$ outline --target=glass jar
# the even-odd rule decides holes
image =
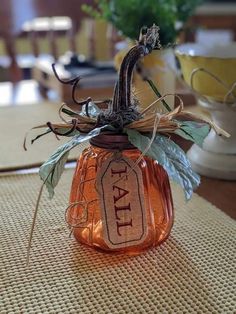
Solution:
[[[109,135],[103,134],[91,140],[91,146],[84,150],[78,161],[74,175],[71,189],[70,202],[66,216],[67,222],[71,226],[73,235],[78,242],[88,245],[98,250],[110,253],[120,252],[133,255],[138,254],[147,249],[158,245],[169,236],[173,223],[173,206],[171,190],[167,173],[157,162],[141,154],[141,152],[129,143],[126,135]],[[114,170],[117,163],[123,168],[119,172]],[[107,169],[112,170],[112,176],[107,176]],[[109,236],[115,237],[115,242]]]

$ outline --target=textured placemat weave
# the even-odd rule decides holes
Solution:
[[[33,209],[40,183],[36,175],[5,176],[1,178],[0,201],[0,266],[0,314],[23,313],[39,314],[46,313],[83,313],[88,314],[107,313],[212,313],[235,313],[235,240],[236,226],[234,221],[212,205],[196,195],[186,205],[182,193],[177,187],[173,187],[176,209],[176,220],[170,237],[161,247],[153,249],[139,256],[133,257],[111,256],[96,252],[83,246],[68,238],[68,232],[64,222],[64,212],[67,202],[72,174],[72,170],[66,170],[57,189],[55,198],[50,202],[44,192],[33,243],[29,268],[25,266],[26,250]]]
[[[32,131],[29,135],[28,145],[28,150],[26,153],[23,148],[23,142],[25,134],[33,127],[39,125],[44,124],[49,121],[54,122],[60,121],[58,114],[59,105],[55,103],[51,103],[47,102],[39,105],[29,105],[14,107],[0,107],[0,171],[5,170],[12,170],[30,167],[38,166],[44,162],[54,151],[58,146],[69,140],[68,138],[58,141],[54,134],[49,134],[35,142],[33,146],[30,145],[30,140],[40,133],[42,133],[44,129]],[[77,149],[72,150],[69,157],[70,161],[76,159],[82,149],[75,148]]]

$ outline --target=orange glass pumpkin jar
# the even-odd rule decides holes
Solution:
[[[116,252],[132,254],[137,254],[151,247],[157,246],[168,237],[173,223],[173,205],[171,191],[168,176],[165,170],[155,161],[145,156],[140,158],[141,152],[128,143],[127,136],[123,135],[101,135],[99,140],[92,141],[92,145],[83,152],[77,164],[72,184],[70,199],[70,206],[67,212],[67,221],[73,230],[74,237],[80,242],[106,252]],[[113,188],[113,193],[110,198],[122,196],[119,200],[123,208],[129,204],[128,208],[116,211],[116,218],[110,221],[110,226],[114,231],[123,241],[122,245],[118,244],[111,247],[105,235],[108,222],[104,218],[101,202],[101,197],[96,186],[96,178],[102,167],[107,160],[116,155],[120,158],[124,157],[135,162],[140,159],[137,166],[141,173],[141,182],[143,195],[140,195],[143,200],[143,215],[142,219],[139,217],[135,219],[137,207],[132,202],[126,193],[130,193],[129,189],[138,188],[136,184],[131,185],[123,184],[124,179],[119,181],[123,174],[130,176],[129,169],[121,165],[121,171],[116,173],[110,180],[110,184],[118,188]],[[113,202],[108,210],[115,214],[115,209],[120,208]],[[131,229],[136,227],[135,238],[130,237]],[[109,143],[116,147],[114,150],[108,149]],[[137,238],[143,233],[142,239],[137,241]],[[100,144],[100,147],[94,145]],[[119,221],[119,227],[116,226]]]
[[[126,125],[140,118],[140,114],[137,110],[131,96],[131,89],[132,73],[136,63],[143,56],[151,52],[156,43],[156,30],[154,26],[137,46],[133,47],[124,58],[120,68],[119,79],[115,88],[111,110],[99,114],[97,121],[98,126],[110,125],[114,131],[109,133],[102,133],[90,140],[91,146],[83,152],[77,164],[72,184],[70,199],[70,205],[67,211],[66,218],[76,239],[80,242],[99,250],[112,253],[117,252],[131,254],[137,254],[147,249],[158,245],[168,237],[173,223],[173,205],[169,181],[167,173],[156,161],[144,156],[136,147],[132,146],[124,132]]]

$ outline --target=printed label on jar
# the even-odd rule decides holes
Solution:
[[[147,232],[147,225],[145,208],[144,203],[144,192],[142,174],[141,169],[130,159],[123,156],[118,157],[112,156],[105,161],[97,175],[96,184],[100,199],[100,203],[102,211],[103,228],[105,241],[109,248],[115,249],[124,247],[133,246],[140,244],[145,240]]]

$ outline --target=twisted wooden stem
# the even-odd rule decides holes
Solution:
[[[153,25],[150,29],[146,29],[146,33],[143,33],[143,29],[141,35],[139,42],[139,44],[130,49],[130,50],[124,58],[120,68],[119,79],[114,91],[112,107],[112,112],[115,113],[122,111],[128,110],[131,106],[131,90],[132,76],[134,68],[138,60],[151,52],[156,46],[160,48],[158,32],[159,28],[157,26]]]

